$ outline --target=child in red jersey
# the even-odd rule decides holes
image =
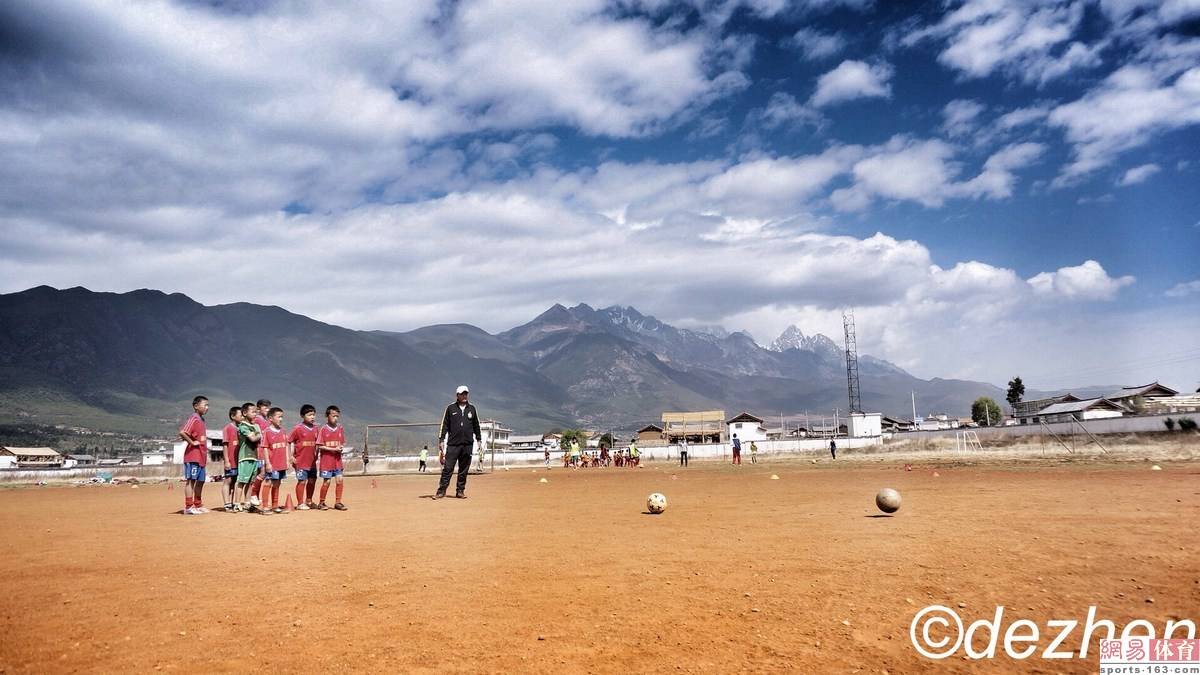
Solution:
[[[302,421],[293,428],[288,439],[292,447],[292,465],[297,481],[295,493],[298,510],[309,510],[315,507],[312,500],[315,492],[317,476],[316,465],[316,442],[318,431],[315,425],[316,408],[310,404],[304,404],[300,411]]]
[[[278,502],[281,483],[286,475],[288,434],[282,430],[283,410],[277,407],[269,408],[267,417],[269,424],[263,434],[263,442],[259,448],[265,447],[264,462],[264,480],[262,489],[260,510],[265,514],[272,510],[277,514],[285,512]]]
[[[224,472],[223,495],[225,502],[225,512],[235,512],[235,487],[238,474],[238,448],[239,444],[238,425],[243,419],[240,406],[234,406],[229,409],[228,414],[230,421],[223,430],[224,464],[225,468]]]
[[[319,461],[320,475],[323,481],[320,492],[320,502],[317,507],[318,510],[329,510],[326,501],[330,479],[335,479],[336,483],[334,508],[338,510],[348,510],[342,502],[343,490],[343,472],[342,449],[345,444],[345,429],[339,425],[340,409],[335,405],[329,405],[326,410],[327,423],[318,430],[316,442],[320,457]]]
[[[264,479],[266,445],[265,440],[260,440],[258,447],[258,471],[251,485],[250,491],[251,495],[250,500],[252,506],[260,506],[260,496]],[[255,409],[255,416],[252,421],[258,426],[260,433],[260,439],[264,439],[266,430],[269,425],[268,414],[271,407],[271,401],[264,398],[257,401]]]
[[[208,412],[209,402],[205,396],[196,396],[193,401],[193,412],[178,432],[179,437],[187,444],[184,453],[185,502],[184,515],[195,515],[207,513],[202,504],[202,492],[206,477],[205,468],[207,456],[207,444],[206,429],[203,417]]]

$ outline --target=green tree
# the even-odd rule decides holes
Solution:
[[[565,450],[570,448],[572,440],[577,440],[581,448],[586,446],[588,435],[586,431],[582,429],[567,429],[562,432],[560,443],[560,447]]]
[[[1006,399],[1010,406],[1014,408],[1016,404],[1022,400],[1026,390],[1021,378],[1018,376],[1012,379],[1008,384]]]
[[[973,402],[971,411],[972,419],[977,423],[982,426],[996,425],[1002,423],[1002,413],[998,404],[991,397],[979,397]]]
[[[1163,421],[1164,425],[1169,432],[1174,430],[1176,423],[1174,419],[1170,417],[1168,417]]]

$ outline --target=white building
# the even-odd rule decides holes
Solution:
[[[489,449],[493,449],[497,451],[506,451],[512,447],[511,436],[512,429],[505,427],[496,420],[485,420],[480,422],[480,429],[483,447]]]
[[[527,452],[544,450],[543,435],[538,434],[532,435],[510,435],[511,450],[515,452],[525,451]]]
[[[959,428],[959,420],[956,418],[952,418],[945,414],[933,414],[917,420],[917,428],[921,431],[931,431],[953,429]]]
[[[763,419],[746,412],[743,412],[726,422],[728,435],[731,443],[734,435],[744,444],[754,441],[768,441],[768,432]]]
[[[157,466],[172,463],[181,464],[185,445],[182,441],[175,444],[172,452],[168,451],[165,446],[161,446],[157,451],[144,451],[141,456],[141,466]]]
[[[849,437],[856,438],[878,437],[882,435],[882,413],[851,413],[849,417],[848,430]]]

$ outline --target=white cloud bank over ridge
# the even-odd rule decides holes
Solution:
[[[495,331],[526,320],[552,303],[633,304],[668,321],[700,321],[749,328],[765,342],[790,322],[836,335],[839,308],[852,305],[879,329],[860,346],[923,374],[997,378],[962,348],[963,330],[973,330],[969,344],[1000,347],[1033,316],[1115,299],[1134,279],[1110,274],[1096,261],[1034,274],[974,260],[935,262],[926,243],[880,234],[856,238],[829,233],[840,212],[889,230],[888,216],[867,208],[912,203],[931,210],[959,200],[1002,200],[1014,195],[1021,172],[1046,156],[1044,143],[1018,139],[977,158],[958,140],[899,134],[875,146],[832,141],[815,154],[751,153],[734,158],[672,163],[598,161],[570,170],[531,160],[555,149],[557,124],[591,136],[631,140],[674,127],[713,100],[749,85],[740,68],[747,46],[705,30],[606,15],[606,2],[463,2],[448,14],[442,2],[331,4],[272,3],[248,17],[151,0],[136,6],[65,2],[13,3],[24,17],[46,12],[53,20],[27,30],[28,70],[4,70],[0,79],[0,288],[13,291],[41,282],[109,290],[149,287],[185,292],[208,304],[244,300],[276,305],[355,328],[402,329],[443,321],[469,321]],[[1047,103],[1007,114],[1009,130],[1051,120],[1075,143],[1084,172],[1131,144],[1121,139],[1183,123],[1193,82],[1187,72],[1149,69],[1144,80],[1106,82],[1087,99],[1121,111],[1124,89],[1158,91],[1174,106],[1107,126],[1080,109]],[[786,94],[771,97],[762,119],[768,124],[820,125],[819,106],[891,97],[891,65],[846,60],[819,78],[807,105]],[[814,0],[801,7],[761,0],[719,3],[726,18],[742,6],[762,16],[868,3]],[[945,118],[953,128],[969,128],[983,111],[962,103]],[[986,67],[1002,71],[1039,53],[1023,46]],[[295,251],[317,251],[324,274],[290,262]],[[1036,27],[1071,23],[1061,12],[1036,18]],[[845,44],[829,39],[810,58],[830,57]],[[262,265],[264,247],[279,252],[280,265]],[[312,213],[286,216],[285,204]],[[140,261],[114,270],[111,260]]]

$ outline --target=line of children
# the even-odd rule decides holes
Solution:
[[[342,452],[345,445],[345,429],[339,425],[340,409],[333,404],[326,409],[326,424],[318,429],[315,425],[316,408],[306,403],[300,410],[301,420],[289,433],[283,430],[283,409],[272,406],[268,399],[229,409],[229,421],[222,434],[225,445],[225,468],[222,488],[226,512],[284,513],[279,501],[280,488],[290,462],[297,479],[295,493],[298,510],[327,510],[326,499],[330,481],[336,482],[334,510],[348,510],[342,501],[344,488]],[[202,503],[203,485],[206,479],[207,436],[204,421],[209,405],[207,397],[197,396],[193,401],[193,412],[178,432],[187,445],[184,455],[185,489],[184,514],[191,515],[206,513]],[[323,479],[319,505],[313,503],[318,465]]]

